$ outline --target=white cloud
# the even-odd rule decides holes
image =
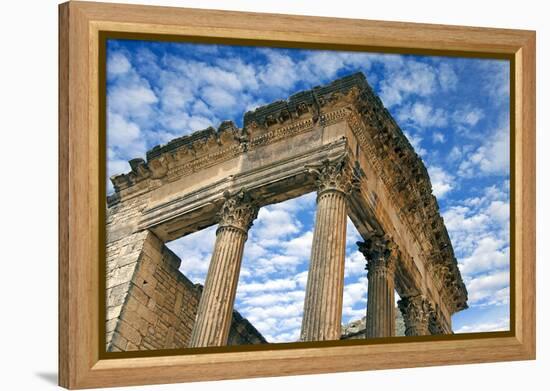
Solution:
[[[113,77],[125,74],[132,68],[129,60],[123,53],[119,52],[113,52],[109,57],[107,63],[107,73],[110,78]]]
[[[488,215],[497,221],[501,223],[506,223],[509,221],[510,207],[509,203],[498,200],[494,200],[496,201],[492,201],[487,210]]]
[[[509,219],[505,218],[509,204],[506,196],[503,191],[498,190],[495,186],[486,187],[484,195],[463,200],[461,204],[448,206],[442,213],[446,227],[450,234],[455,251],[458,251],[462,259],[466,259],[470,257],[476,249],[483,244],[487,246],[488,242],[482,241],[486,238],[491,238],[493,244],[498,243],[498,251],[504,251],[509,241]],[[473,257],[474,262],[478,257]],[[484,247],[485,251],[489,247]]]
[[[439,67],[438,77],[440,85],[444,91],[454,90],[458,83],[458,76],[454,70],[453,66],[447,63],[441,63]]]
[[[366,260],[363,254],[356,250],[350,254],[352,255],[346,257],[345,264],[345,275],[346,277],[362,275],[366,274],[365,268],[366,264]]]
[[[278,291],[292,289],[296,288],[296,281],[292,279],[274,279],[272,280],[268,280],[262,283],[261,282],[247,283],[242,284],[238,286],[238,291],[244,293],[255,292]]]
[[[443,134],[439,132],[434,132],[432,135],[432,139],[434,143],[444,143],[446,139],[445,138],[444,134]]]
[[[181,109],[185,108],[186,105],[189,104],[195,100],[195,98],[191,90],[184,85],[180,85],[180,83],[174,83],[167,85],[163,86],[160,92],[160,97],[162,105],[166,110]]]
[[[510,151],[509,147],[510,137],[508,122],[493,131],[491,136],[484,141],[481,146],[467,156],[462,162],[459,167],[459,174],[468,177],[481,174],[484,175],[505,175],[509,174],[510,164]]]
[[[498,129],[494,137],[490,139],[488,143],[479,148],[476,153],[472,157],[473,164],[478,164],[481,170],[486,173],[509,173],[510,154],[509,147],[509,128]]]
[[[204,283],[214,247],[216,236],[217,225],[210,227],[185,236],[177,240],[167,243],[167,247],[177,254],[181,261],[180,271],[195,283]]]
[[[418,102],[401,107],[397,112],[397,116],[400,121],[406,122],[410,122],[416,125],[420,128],[445,126],[448,123],[447,114],[442,108],[434,108],[430,105]]]
[[[334,78],[338,71],[345,66],[344,59],[340,56],[324,51],[317,52],[312,52],[301,65],[304,71],[310,72],[310,76],[312,79],[327,78]]]
[[[108,135],[108,144],[117,146],[123,144],[131,143],[140,137],[140,130],[139,126],[135,123],[128,120],[119,114],[113,113],[107,113],[107,119],[108,123],[107,125],[109,130]]]
[[[479,332],[500,331],[504,331],[509,330],[509,318],[500,318],[495,321],[491,322],[484,322],[474,323],[462,326],[458,330],[454,330],[455,333],[470,333]]]
[[[260,209],[258,216],[251,231],[251,237],[255,239],[256,237],[262,239],[261,245],[264,247],[274,246],[278,246],[282,240],[294,234],[297,234],[301,229],[301,223],[288,211],[273,206],[269,206]]]
[[[307,284],[308,270],[306,270],[302,272],[295,275],[294,278],[300,287],[305,288]]]
[[[478,239],[474,245],[474,249],[470,255],[461,259],[459,266],[462,273],[469,275],[485,271],[507,268],[509,264],[510,252],[507,242],[492,236],[486,236]]]
[[[344,287],[343,306],[346,307],[353,308],[359,305],[364,313],[366,311],[367,295],[367,281],[366,277],[362,277],[364,278],[359,278],[358,282],[346,284]]]
[[[349,244],[355,248],[356,244],[357,241],[361,240],[361,237],[355,226],[349,217],[347,217],[346,228],[346,243],[349,247]]]
[[[296,257],[302,260],[308,259],[310,255],[312,242],[313,238],[313,231],[308,231],[298,236],[293,238],[285,242],[281,243],[281,248],[284,249],[285,253],[292,256]]]
[[[482,213],[473,214],[470,208],[463,206],[451,206],[442,213],[447,229],[452,232],[455,231],[460,232],[475,233],[483,229],[488,220],[488,216]]]
[[[461,204],[449,206],[442,214],[456,254],[460,270],[467,288],[469,299],[469,306],[474,307],[502,304],[509,302],[509,267],[510,263],[509,228],[509,205],[507,193],[495,186],[488,186],[481,195],[463,200]]]
[[[259,73],[259,78],[261,82],[267,86],[272,86],[272,88],[276,88],[286,90],[290,89],[296,82],[300,78],[296,72],[296,65],[292,59],[288,56],[284,55],[273,49],[266,49],[262,52],[267,56],[268,62]]]
[[[428,166],[428,170],[432,185],[433,193],[437,198],[443,198],[445,195],[447,193],[454,188],[453,184],[455,180],[454,176],[453,176],[447,172],[442,168],[437,166]]]
[[[479,62],[480,74],[482,74],[484,78],[484,82],[481,87],[491,98],[492,103],[496,105],[505,104],[509,101],[510,91],[510,62],[506,60],[493,60],[489,61],[485,61]]]
[[[401,63],[401,66],[396,69],[391,69],[387,71],[385,79],[380,83],[380,96],[386,107],[391,107],[402,103],[404,99],[410,95],[427,96],[435,92],[438,85],[437,76],[437,70],[430,65],[413,60],[406,60]]]
[[[203,99],[211,106],[216,107],[220,109],[229,108],[235,106],[237,102],[234,95],[225,90],[209,86],[204,88],[202,92]]]
[[[454,122],[458,124],[467,125],[471,127],[475,126],[480,120],[484,118],[484,112],[478,107],[467,106],[455,111],[452,116]]]
[[[107,166],[107,175],[110,179],[111,176],[130,171],[130,167],[127,160],[117,159],[108,159]],[[112,183],[108,179],[108,187],[109,185],[108,193],[113,192]]]
[[[266,290],[261,289],[253,291],[244,292],[240,289],[239,294],[255,292],[262,292],[262,295],[243,295],[244,297],[239,301],[245,306],[269,306],[278,303],[286,303],[296,301],[303,301],[305,294],[305,290],[286,290],[283,292],[274,292],[272,290],[266,294]]]
[[[199,115],[190,115],[184,111],[176,111],[165,115],[158,121],[170,132],[166,132],[171,136],[168,138],[175,138],[185,134],[189,134],[196,130],[201,130],[214,125],[215,119]]]
[[[427,154],[427,150],[422,147],[421,144],[422,140],[423,140],[421,136],[411,134],[405,130],[404,129],[404,134],[417,154],[421,156],[425,156]]]
[[[157,102],[159,100],[146,81],[141,80],[140,82],[133,84],[123,85],[117,85],[110,89],[107,100],[109,110],[123,114],[139,117],[142,115],[144,110],[149,111],[151,105]]]

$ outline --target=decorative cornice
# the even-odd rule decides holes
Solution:
[[[358,91],[368,86],[365,76],[359,72],[336,80],[324,86],[313,87],[313,89],[299,92],[291,96],[286,100],[277,101],[265,106],[260,107],[253,111],[247,112],[244,116],[244,128],[265,129],[277,124],[284,123],[293,118],[298,118],[305,115],[310,115],[315,123],[322,117],[322,108],[341,101],[353,90],[357,95]]]
[[[357,138],[360,146],[369,156],[369,161],[380,179],[391,201],[400,212],[400,216],[425,254],[439,254],[435,262],[446,266],[447,274],[441,277],[447,298],[446,303],[451,313],[467,308],[467,291],[458,268],[450,239],[442,218],[439,213],[439,207],[436,199],[432,192],[431,184],[426,167],[390,114],[368,84],[359,94],[348,117],[348,124]]]
[[[397,262],[400,256],[399,248],[389,235],[373,234],[363,242],[357,242],[358,249],[365,257],[367,261],[366,269],[368,270],[369,275],[372,273],[384,272],[392,275],[395,271]]]
[[[232,196],[228,191],[224,195],[225,200],[218,214],[219,218],[219,226],[217,232],[225,228],[231,227],[241,231],[246,235],[253,224],[254,220],[257,216],[259,208],[257,203],[251,198],[249,193],[243,189]]]

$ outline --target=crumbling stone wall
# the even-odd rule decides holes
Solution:
[[[181,260],[170,250],[151,232],[145,230],[110,244],[109,258],[107,265],[107,351],[123,351],[182,348],[187,346],[195,320],[202,289],[200,285],[194,284],[179,271]],[[235,312],[230,333],[229,344],[266,343],[265,338],[245,319]]]

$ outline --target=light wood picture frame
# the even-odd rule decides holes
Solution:
[[[59,6],[59,385],[70,389],[290,375],[535,359],[535,37],[533,31],[284,15],[70,1]],[[510,296],[511,308],[510,331],[505,333],[478,333],[474,335],[426,339],[411,337],[404,342],[332,343],[263,349],[192,351],[188,354],[165,354],[114,356],[104,355],[104,307],[99,299],[105,288],[104,260],[105,234],[105,110],[100,83],[105,62],[104,43],[106,31],[110,37],[151,35],[164,41],[193,40],[201,42],[261,44],[267,46],[309,48],[329,48],[414,54],[453,55],[509,59],[511,63],[511,168],[511,245]]]

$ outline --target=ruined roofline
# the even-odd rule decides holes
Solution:
[[[310,117],[315,123],[322,115],[323,107],[328,103],[334,102],[353,92],[355,108],[364,123],[369,124],[372,142],[384,151],[382,161],[392,158],[397,165],[397,172],[394,167],[389,168],[393,176],[382,178],[389,191],[394,193],[409,194],[409,205],[399,205],[408,213],[417,208],[416,214],[424,219],[423,227],[410,229],[424,231],[428,239],[433,245],[436,254],[431,254],[426,258],[438,258],[432,263],[442,268],[443,277],[450,273],[454,278],[442,277],[443,283],[453,285],[453,312],[467,308],[467,292],[461,276],[447,230],[439,213],[439,206],[433,192],[427,168],[383,103],[368,84],[363,73],[359,72],[338,79],[326,85],[295,93],[286,100],[280,100],[245,113],[243,120],[243,129],[239,128],[231,121],[223,121],[217,129],[210,127],[172,140],[166,144],[156,146],[146,153],[147,162],[141,158],[129,160],[132,172],[111,177],[116,193],[108,198],[108,205],[116,204],[120,198],[120,190],[130,188],[147,178],[158,179],[166,175],[166,161],[179,154],[184,154],[190,162],[204,159],[205,145],[220,148],[231,144],[237,153],[243,153],[248,149],[251,136],[266,132],[273,127],[285,126]]]
[[[115,194],[108,196],[108,205],[118,202],[120,190],[130,188],[146,178],[163,176],[165,172],[163,157],[169,158],[174,155],[183,152],[191,156],[191,160],[202,153],[205,145],[215,145],[222,146],[227,145],[236,140],[241,146],[244,153],[251,132],[257,129],[262,129],[266,130],[272,126],[299,119],[302,115],[313,112],[313,120],[316,121],[321,112],[321,107],[329,100],[333,99],[340,94],[344,95],[354,88],[374,95],[362,72],[358,72],[333,81],[327,85],[314,87],[310,90],[302,91],[294,94],[286,100],[280,100],[245,113],[243,120],[244,125],[242,129],[236,126],[233,121],[227,120],[222,122],[216,130],[213,126],[174,139],[163,145],[158,145],[146,152],[146,161],[142,158],[135,158],[128,161],[132,171],[111,176],[110,179],[114,187]]]
[[[317,86],[309,90],[299,92],[292,95],[286,100],[279,100],[257,108],[244,114],[243,123],[244,129],[252,125],[263,127],[268,127],[276,123],[292,118],[292,114],[296,113],[298,116],[303,112],[307,111],[307,107],[313,105],[319,107],[324,99],[335,92],[344,93],[348,92],[351,88],[356,87],[361,89],[369,88],[363,73],[358,72],[336,80],[324,86]],[[160,156],[165,153],[171,152],[184,147],[192,148],[193,144],[202,140],[206,140],[212,137],[218,137],[222,132],[229,131],[234,132],[236,136],[243,135],[243,129],[238,128],[233,122],[228,120],[221,123],[217,130],[211,127],[174,139],[163,145],[158,145],[146,152],[147,162]]]

